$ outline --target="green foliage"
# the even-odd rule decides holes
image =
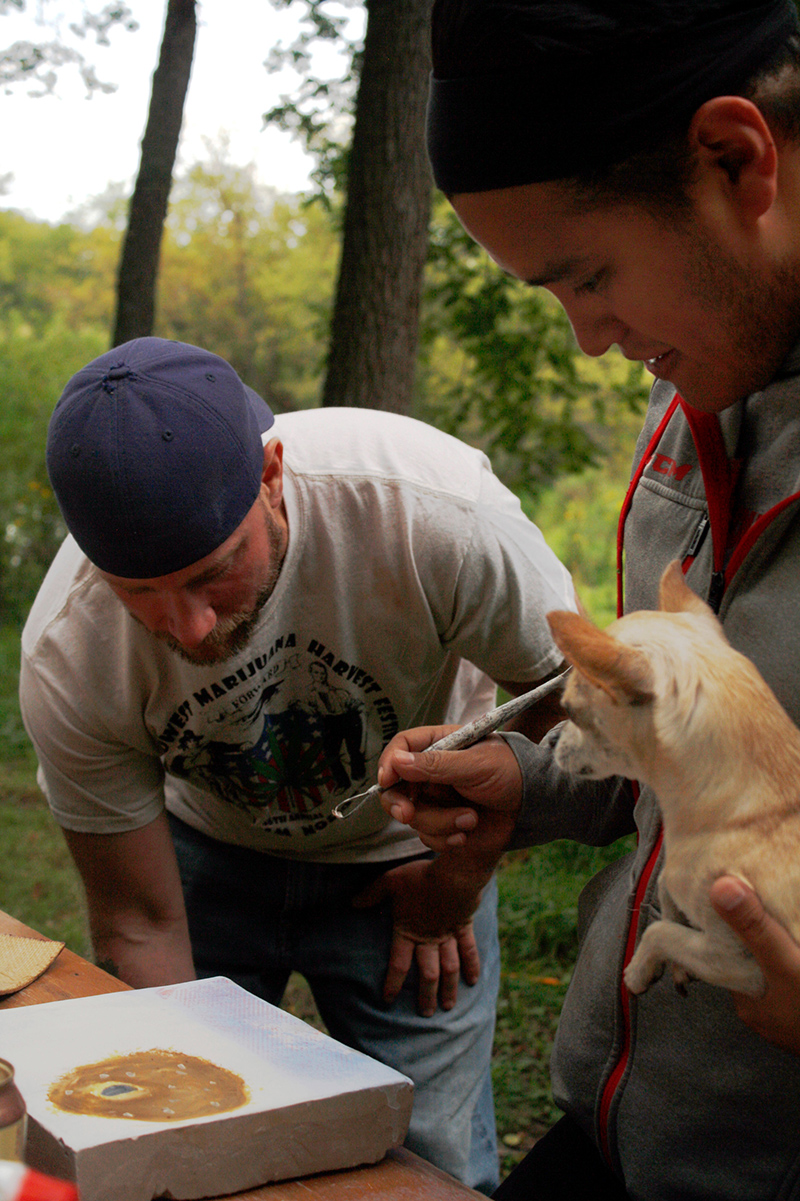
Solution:
[[[363,40],[351,32],[348,19],[341,9],[358,7],[358,0],[303,0],[304,9],[299,33],[290,46],[279,44],[272,48],[264,64],[271,73],[289,70],[293,76],[293,90],[264,114],[264,121],[290,133],[299,140],[316,162],[310,178],[316,189],[316,199],[329,206],[334,196],[342,197],[346,191],[348,164],[348,147],[363,52]],[[315,62],[315,51],[321,46],[334,47],[338,52],[338,74],[323,78]],[[298,0],[268,0],[275,9],[300,8]]]
[[[62,940],[79,953],[88,954],[88,945],[82,900],[82,889],[65,844],[35,783],[35,758],[20,717],[17,695],[19,668],[19,634],[16,627],[0,626],[0,906],[15,917],[52,938]]]
[[[16,626],[0,625],[0,761],[8,772],[31,773],[35,765],[35,756],[26,734],[19,711],[18,696],[18,686],[20,655],[19,631]]]
[[[206,346],[230,361],[244,379],[278,411],[313,405],[318,399],[338,252],[337,240],[330,216],[319,206],[304,205],[300,199],[282,197],[254,182],[252,168],[238,168],[227,162],[224,145],[213,150],[209,164],[197,164],[175,185],[163,247],[156,334]]]
[[[68,378],[87,361],[106,349],[104,331],[90,328],[77,332],[66,327],[60,318],[54,318],[35,335],[32,330],[18,324],[4,331],[0,325],[0,394],[3,398],[3,444],[4,464],[0,479],[0,613],[3,621],[22,619],[65,532],[48,482],[45,464],[45,433],[50,414]]]
[[[54,227],[42,222],[30,221],[12,212],[0,212],[0,392],[2,396],[3,466],[0,475],[0,620],[21,620],[64,533],[45,469],[45,436],[50,414],[68,378],[85,363],[107,348],[107,325],[112,303],[113,277],[108,275],[116,254],[115,232],[102,229],[87,231],[65,224]]]
[[[62,836],[55,827],[47,805],[34,788],[10,785],[2,774],[0,778],[0,892],[3,908],[24,923],[52,938],[66,942],[70,948],[85,956],[90,953],[83,907],[82,888]]]
[[[635,443],[641,423],[639,414],[622,409],[604,430],[606,449],[601,465],[582,473],[563,476],[539,496],[522,491],[522,507],[540,527],[552,548],[572,574],[578,595],[591,616],[599,625],[604,626],[616,617],[616,537],[619,513],[628,485]]]
[[[44,222],[31,221],[17,213],[0,211],[0,330],[9,331],[21,326],[38,335],[58,316],[77,330],[95,324],[108,324],[113,302],[113,285],[119,235],[117,231],[100,228],[87,232],[73,225],[63,224],[54,227]]]
[[[93,13],[83,4],[80,21],[72,21],[65,29],[62,11],[49,0],[36,0],[36,19],[46,40],[35,42],[19,41],[0,49],[0,84],[7,90],[19,83],[39,85],[40,92],[30,94],[43,95],[52,93],[60,70],[72,66],[77,70],[90,97],[95,91],[110,93],[116,90],[116,85],[99,80],[94,67],[79,48],[90,33],[98,46],[108,46],[109,32],[117,24],[131,33],[139,28],[127,4],[112,1]],[[0,16],[13,10],[25,12],[28,0],[0,0]]]
[[[422,333],[423,363],[416,415],[483,448],[506,485],[535,496],[565,473],[581,471],[600,462],[606,443],[605,423],[619,412],[639,411],[644,405],[647,393],[640,367],[612,354],[598,364],[579,354],[569,322],[559,304],[543,289],[532,289],[502,272],[468,236],[449,207],[441,204],[434,213]]]

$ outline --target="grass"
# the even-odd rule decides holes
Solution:
[[[496,1114],[503,1175],[507,1174],[560,1115],[553,1102],[549,1077],[549,1059],[556,1028],[577,952],[577,901],[581,888],[601,867],[629,849],[629,839],[607,848],[590,848],[563,841],[506,855],[499,872],[499,922],[502,968],[493,1061]]]
[[[36,785],[35,776],[36,760],[27,738],[18,708],[17,687],[19,664],[19,634],[13,627],[0,627],[0,906],[26,924],[53,938],[65,941],[70,948],[83,955],[89,954],[80,883],[65,844]]]
[[[577,897],[584,883],[606,863],[628,848],[625,842],[604,850],[560,842],[507,855],[499,871],[499,921],[502,956],[502,971],[493,1064],[497,1121],[503,1175],[509,1171],[558,1116],[552,1101],[548,1067],[550,1049],[577,951],[576,923]],[[35,760],[27,741],[16,700],[19,647],[16,630],[0,627],[0,907],[27,924],[87,957],[89,950],[80,883],[62,838],[35,783]],[[305,981],[293,976],[284,1003],[287,1009],[313,1024],[321,1025]]]

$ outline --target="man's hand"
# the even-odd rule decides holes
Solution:
[[[732,992],[737,1012],[742,1021],[767,1040],[800,1055],[800,947],[781,924],[768,914],[756,894],[740,880],[733,877],[719,877],[710,889],[710,899],[716,911],[731,927],[753,954],[765,977],[766,987],[762,997],[754,997]]]
[[[395,736],[382,753],[378,771],[378,783],[389,790],[382,795],[381,802],[388,813],[398,821],[412,826],[426,845],[436,851],[464,847],[469,839],[472,846],[485,841],[494,848],[511,833],[522,801],[522,778],[515,756],[503,738],[492,735],[464,751],[431,751],[426,748],[456,727],[421,727]],[[405,780],[413,785],[412,789],[395,790],[390,786]]]
[[[471,917],[480,900],[480,890],[458,895],[441,883],[437,860],[416,860],[388,871],[353,900],[356,907],[368,907],[390,898],[393,912],[393,938],[383,995],[388,1004],[396,999],[415,959],[417,964],[419,979],[418,1005],[422,1016],[432,1016],[436,1011],[438,1001],[444,1011],[453,1008],[456,1002],[460,977],[469,985],[476,983],[480,973],[480,961],[472,925]]]
[[[415,957],[420,975],[419,1008],[424,1016],[435,1013],[437,997],[444,1010],[455,1006],[460,974],[469,985],[477,981],[480,967],[471,921],[483,890],[508,844],[521,803],[522,778],[515,756],[503,739],[493,735],[465,750],[453,752],[430,751],[426,748],[456,727],[424,727],[397,735],[382,753],[378,773],[379,784],[385,788],[402,781],[411,782],[411,789],[385,791],[380,801],[393,818],[414,828],[427,846],[440,853],[436,859],[411,863],[391,871],[364,892],[356,903],[373,904],[389,896],[393,900],[394,938],[384,992],[387,1002],[396,998]]]

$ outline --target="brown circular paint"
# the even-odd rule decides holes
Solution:
[[[53,1083],[48,1091],[48,1099],[61,1110],[82,1115],[158,1122],[177,1121],[229,1112],[247,1103],[251,1096],[241,1076],[200,1058],[162,1049],[152,1049],[76,1067]]]

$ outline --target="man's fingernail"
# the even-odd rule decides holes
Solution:
[[[475,814],[471,813],[460,814],[456,819],[454,823],[457,829],[465,831],[473,830],[477,824],[477,818]]]
[[[414,764],[415,758],[413,754],[407,751],[401,750],[394,751],[393,757],[395,762],[402,765],[408,766]]]
[[[402,823],[404,819],[403,816],[403,811],[401,805],[394,805],[390,807],[390,815],[397,821]]]
[[[731,911],[738,907],[746,898],[746,892],[743,885],[734,880],[726,880],[723,884],[719,885],[715,891],[714,897],[716,902],[725,910]]]

